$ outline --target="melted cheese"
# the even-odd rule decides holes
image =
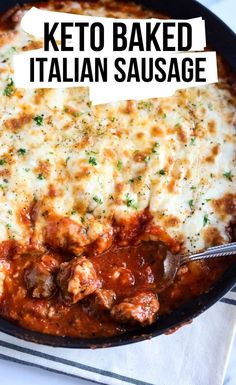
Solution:
[[[38,239],[42,240],[48,213],[70,218],[82,225],[86,222],[88,232],[102,235],[104,224],[115,218],[118,222],[124,218],[130,218],[148,208],[153,218],[153,223],[161,227],[172,237],[181,243],[183,251],[193,251],[209,246],[207,233],[212,230],[224,242],[229,241],[227,227],[232,219],[233,212],[220,215],[213,203],[228,194],[235,193],[235,109],[229,91],[214,85],[180,91],[170,98],[123,102],[91,107],[87,88],[35,90],[15,90],[7,97],[6,88],[13,71],[12,54],[41,45],[28,36],[18,26],[14,32],[2,33],[0,40],[0,123],[0,240],[14,239],[27,244],[32,236],[27,211],[34,201],[39,202],[36,230]],[[133,16],[127,10],[122,13],[120,9],[107,9],[102,5],[91,8],[71,2],[63,11],[112,16]]]

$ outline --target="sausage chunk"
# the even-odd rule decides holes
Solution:
[[[96,308],[100,310],[110,310],[113,305],[116,298],[116,295],[114,291],[113,290],[101,289],[97,289],[94,296],[94,303]]]
[[[118,321],[124,323],[128,322],[133,324],[139,323],[143,326],[149,325],[153,323],[156,319],[157,313],[159,309],[159,303],[156,295],[150,292],[148,293],[141,293],[131,298],[124,299],[122,302],[116,305],[112,308],[111,313],[112,317]]]
[[[0,300],[4,292],[4,283],[6,276],[7,271],[9,268],[9,264],[4,260],[0,260]]]
[[[99,281],[95,270],[92,263],[85,257],[78,257],[68,262],[62,263],[60,266],[59,272],[57,276],[57,282],[61,289],[64,298],[66,302],[72,304],[77,302],[95,291],[99,286]]]
[[[46,227],[45,232],[45,239],[46,243],[55,249],[61,249],[67,251],[71,251],[77,255],[80,255],[83,251],[86,245],[90,242],[87,236],[86,231],[81,225],[72,220],[68,218],[62,218],[54,221],[50,221]]]
[[[53,295],[56,289],[56,285],[54,281],[54,277],[46,266],[39,262],[33,262],[29,267],[25,269],[24,276],[25,283],[28,291],[33,298],[47,298]]]

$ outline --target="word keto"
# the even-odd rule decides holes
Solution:
[[[113,52],[129,50],[129,52],[137,49],[141,52],[150,52],[153,48],[156,52],[162,50],[167,52],[180,51],[187,51],[191,49],[192,45],[192,25],[186,22],[179,22],[176,26],[176,22],[167,22],[163,24],[160,22],[153,23],[149,22],[145,22],[145,29],[141,26],[140,22],[134,22],[128,34],[126,24],[122,22],[114,22],[112,34],[113,38]],[[51,47],[54,51],[85,51],[88,47],[92,50],[98,52],[104,49],[105,41],[105,29],[103,24],[99,22],[93,23],[90,26],[88,22],[80,22],[54,23],[51,28],[47,22],[44,25],[44,50],[48,52]],[[71,46],[71,42],[73,35],[75,40],[78,39],[78,43],[76,47]],[[55,38],[55,33],[59,31],[60,47]],[[159,30],[162,25],[162,33],[157,35]]]

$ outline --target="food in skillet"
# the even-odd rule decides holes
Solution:
[[[1,315],[27,328],[51,334],[86,337],[116,335],[124,332],[129,328],[148,325],[158,320],[158,316],[171,311],[182,303],[208,289],[227,266],[219,262],[194,262],[181,268],[173,285],[163,292],[157,293],[158,281],[166,251],[188,253],[231,240],[232,234],[231,228],[236,214],[235,171],[235,114],[234,79],[230,71],[219,61],[220,83],[176,92],[174,96],[169,98],[122,102],[92,107],[89,101],[87,88],[23,90],[15,88],[12,78],[12,57],[14,53],[42,47],[42,42],[27,35],[20,29],[19,21],[24,11],[23,7],[3,17],[0,38],[0,117],[1,121],[0,156],[0,272]],[[43,9],[116,17],[152,17],[153,13],[133,3],[99,1],[95,2],[60,1],[40,4]]]

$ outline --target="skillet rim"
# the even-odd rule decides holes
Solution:
[[[141,341],[152,338],[165,333],[172,329],[180,327],[184,323],[188,322],[204,312],[224,296],[236,283],[236,263],[235,261],[208,291],[193,299],[168,315],[162,316],[153,324],[147,327],[136,329],[114,337],[96,338],[87,339],[49,335],[23,328],[5,319],[0,318],[0,331],[23,340],[55,347],[78,348],[100,348],[120,346]],[[178,4],[173,4],[172,0],[140,0],[136,0],[136,2],[152,9],[165,13],[174,18],[183,18],[183,19],[200,16],[206,21],[206,31],[207,43],[219,52],[235,72],[236,70],[236,49],[231,48],[236,45],[236,34],[220,19],[203,5],[194,0],[178,0]],[[36,2],[40,0],[8,0],[7,4],[0,4],[0,12],[4,12],[15,6]]]

